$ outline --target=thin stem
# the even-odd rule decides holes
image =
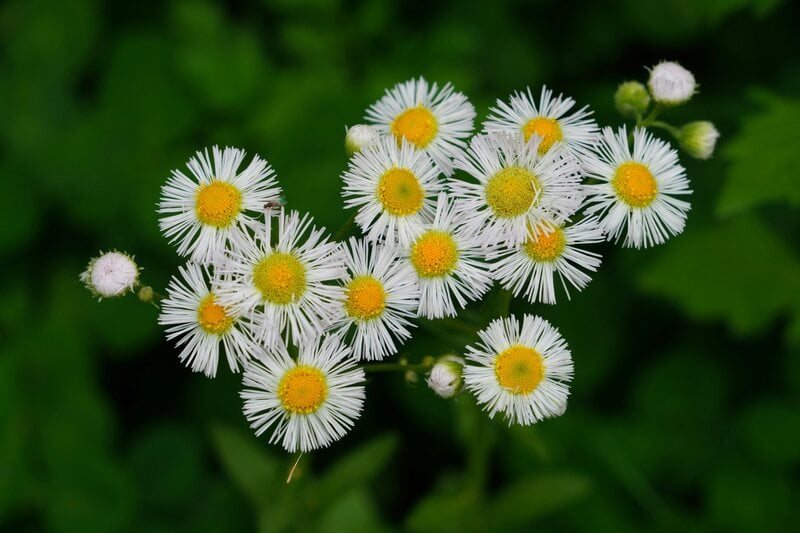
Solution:
[[[339,229],[334,235],[334,240],[339,241],[343,240],[345,236],[349,233],[355,222],[357,211],[352,214],[352,215]]]
[[[661,121],[653,121],[650,125],[657,128],[663,129],[669,132],[675,139],[680,140],[680,132],[679,128],[673,126],[665,122]]]
[[[380,363],[364,365],[362,368],[367,372],[391,372],[424,371],[429,369],[434,365],[422,362],[418,364],[387,363]]]

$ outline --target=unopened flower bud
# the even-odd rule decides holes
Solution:
[[[464,361],[461,357],[453,356],[444,356],[433,367],[428,376],[427,383],[432,390],[438,395],[443,398],[450,398],[459,393],[463,385],[463,381],[462,377]]]
[[[614,96],[614,102],[617,110],[626,118],[634,118],[642,116],[645,112],[650,104],[651,99],[646,87],[641,83],[634,81],[629,81],[620,84]]]
[[[149,303],[153,300],[154,292],[151,286],[144,286],[139,290],[138,295],[139,300],[145,303]]]
[[[680,130],[679,142],[682,148],[693,157],[700,159],[707,159],[711,157],[714,151],[717,140],[720,134],[712,122],[706,121],[696,121],[684,125]]]
[[[360,124],[352,126],[348,129],[346,134],[345,145],[348,156],[351,156],[364,148],[378,141],[380,136],[376,128],[368,125]]]
[[[696,91],[697,86],[695,80],[694,75],[676,62],[671,62],[663,61],[651,69],[648,84],[651,93],[655,101],[663,104],[672,105],[676,105],[684,103],[689,100]]]
[[[80,279],[92,293],[100,298],[107,298],[118,297],[132,291],[134,286],[138,282],[139,268],[132,258],[126,254],[115,251],[104,253],[90,261],[85,271],[80,275]]]

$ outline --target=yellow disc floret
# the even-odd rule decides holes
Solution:
[[[540,230],[537,235],[532,235],[523,245],[525,253],[533,260],[539,262],[553,262],[561,256],[566,246],[565,234],[561,228],[552,227],[548,229],[549,233]]]
[[[544,377],[545,370],[543,360],[539,352],[531,347],[517,345],[509,348],[497,355],[495,362],[495,372],[499,385],[511,393],[522,395],[531,393],[535,390]]]
[[[431,111],[424,107],[420,106],[408,109],[397,116],[391,124],[391,131],[399,141],[404,138],[419,148],[425,148],[433,140],[437,133],[438,129],[438,125],[435,117]]]
[[[636,208],[642,208],[646,207],[652,203],[656,196],[658,191],[658,186],[654,176],[647,167],[643,164],[635,162],[626,162],[619,166],[611,182],[611,184],[618,197],[625,203],[631,207]]]
[[[527,169],[515,166],[502,169],[489,179],[485,188],[486,201],[496,216],[503,218],[509,218],[521,215],[528,211],[535,202],[541,189],[538,181],[535,175]]]
[[[420,277],[427,278],[443,277],[449,274],[454,270],[459,254],[455,240],[449,233],[438,230],[430,230],[417,239],[412,247],[410,256],[411,262]]]
[[[302,365],[288,370],[279,382],[277,393],[283,407],[287,411],[293,414],[301,414],[305,415],[313,413],[319,409],[327,397],[328,389],[325,377],[321,371],[313,367]]]
[[[228,315],[226,309],[222,306],[216,303],[214,294],[210,294],[201,300],[197,310],[198,322],[202,329],[207,332],[212,334],[219,335],[228,331],[233,323],[234,319]]]
[[[409,170],[404,168],[391,168],[380,177],[376,193],[379,200],[386,211],[397,216],[405,216],[417,213],[421,209],[425,193],[416,176]]]
[[[230,225],[241,210],[242,202],[242,194],[237,188],[229,183],[221,181],[212,181],[211,183],[201,186],[197,191],[195,203],[195,208],[198,219],[204,224],[220,228],[224,228]]]
[[[385,308],[386,298],[386,294],[382,284],[372,276],[364,275],[356,277],[348,283],[346,290],[346,295],[345,308],[349,316],[354,318],[367,320],[379,317],[383,312]]]
[[[552,146],[556,142],[560,141],[563,135],[558,120],[544,117],[537,117],[528,121],[523,127],[524,138],[527,142],[532,135],[535,134],[543,138],[538,148],[538,152],[542,154],[546,153]]]
[[[305,291],[306,285],[306,273],[304,265],[290,253],[275,252],[267,256],[257,263],[253,271],[253,282],[265,301],[276,304],[289,304],[298,301]]]

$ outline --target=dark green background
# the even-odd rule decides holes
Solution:
[[[280,0],[224,6],[202,1],[106,2],[87,0],[12,0],[0,4],[0,265],[0,524],[10,531],[76,531],[305,530],[338,531],[409,530],[582,531],[780,531],[796,527],[800,505],[800,265],[798,240],[800,195],[800,70],[797,4],[777,0],[547,1],[498,5],[484,1],[370,3],[329,0]],[[472,99],[482,120],[496,97],[544,83],[592,107],[600,124],[618,125],[611,98],[619,81],[646,78],[645,66],[675,58],[696,74],[701,90],[688,105],[665,116],[677,122],[712,119],[722,133],[715,159],[702,163],[681,154],[695,193],[686,231],[660,248],[641,251],[602,246],[604,265],[586,291],[556,307],[513,305],[513,310],[538,312],[558,326],[573,350],[576,375],[568,414],[529,428],[510,428],[481,414],[467,398],[444,402],[422,386],[407,386],[398,374],[371,378],[365,412],[355,431],[329,450],[304,457],[292,485],[283,484],[291,458],[249,432],[240,409],[238,378],[224,371],[213,382],[182,367],[155,323],[156,311],[132,298],[96,303],[78,282],[78,274],[97,249],[121,248],[137,255],[146,282],[162,289],[180,261],[158,233],[155,206],[163,180],[196,150],[219,142],[259,153],[274,165],[291,207],[311,211],[321,223],[336,229],[347,219],[339,198],[344,126],[358,122],[386,87],[415,76],[452,83]],[[458,349],[474,338],[447,325],[419,334],[408,350],[412,359]],[[466,318],[487,321],[503,300],[496,293]]]

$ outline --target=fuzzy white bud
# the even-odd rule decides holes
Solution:
[[[380,138],[379,133],[375,127],[362,124],[352,126],[348,129],[346,134],[345,145],[348,157],[368,146],[377,142]]]
[[[696,91],[696,82],[693,74],[677,63],[673,62],[663,61],[650,70],[650,77],[648,82],[648,86],[655,101],[663,104],[672,105],[682,104],[689,100]]]
[[[109,298],[121,296],[132,290],[138,281],[139,268],[132,258],[126,254],[115,251],[104,253],[90,261],[85,271],[80,275],[80,279],[92,293],[101,298]]]
[[[443,398],[450,398],[456,395],[461,390],[463,383],[462,376],[464,361],[461,357],[453,356],[447,356],[442,358],[434,365],[429,374],[427,380],[428,386],[438,395]]]
[[[714,151],[717,140],[720,134],[712,122],[706,121],[696,121],[687,124],[681,127],[679,141],[682,148],[693,157],[700,159],[707,159],[711,157]]]

